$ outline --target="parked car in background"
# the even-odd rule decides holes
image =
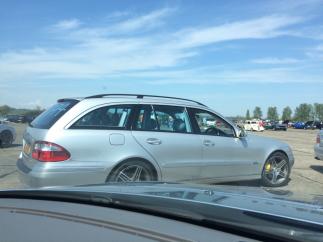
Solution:
[[[304,129],[321,129],[322,127],[322,122],[318,121],[309,121],[305,123],[305,125]]]
[[[265,186],[277,187],[288,183],[291,169],[294,163],[294,156],[289,145],[281,141],[246,133],[243,129],[239,129],[236,125],[208,107],[200,103],[186,99],[147,95],[111,94],[102,94],[79,99],[62,99],[35,119],[27,129],[23,137],[23,149],[17,162],[17,167],[22,182],[33,187],[63,185],[94,184],[108,182],[135,182],[139,181],[188,182],[209,183],[231,181],[260,179]],[[215,120],[211,125],[206,120]]]
[[[273,130],[280,130],[287,131],[287,124],[285,123],[279,122],[275,122],[273,128]]]
[[[272,130],[274,127],[274,122],[272,121],[265,121],[264,124],[264,129],[267,130]]]
[[[36,117],[37,116],[27,115],[26,114],[26,119],[25,117],[26,123],[31,123]]]
[[[262,120],[252,119],[254,120],[246,120],[244,124],[244,129],[247,131],[264,131],[265,129],[264,130],[264,125]]]
[[[294,128],[297,129],[304,129],[305,125],[305,123],[300,121],[298,121],[294,123]]]
[[[6,118],[7,121],[17,123],[26,123],[27,121],[27,117],[24,115],[7,115]]]
[[[315,129],[316,128],[314,122],[315,121],[307,121],[304,126],[304,129]]]
[[[4,122],[2,121],[0,121],[0,147],[5,148],[9,147],[14,141],[16,138],[16,133],[15,129]]]
[[[316,158],[322,160],[323,160],[323,130],[320,130],[318,134],[317,133],[316,143],[314,147],[315,157]]]

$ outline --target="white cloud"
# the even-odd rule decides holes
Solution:
[[[147,81],[148,84],[155,85],[168,85],[172,84],[185,85],[220,84],[241,83],[249,84],[274,83],[322,83],[321,73],[304,73],[304,70],[296,68],[258,68],[254,69],[250,68],[244,69],[233,69],[229,71],[224,71],[216,67],[214,68],[206,68],[181,71],[161,72],[148,72],[139,74],[139,78],[141,76],[151,80]],[[129,78],[131,78],[130,74]]]
[[[163,81],[167,73],[162,71],[166,68],[173,67],[182,68],[179,66],[200,54],[196,47],[207,45],[223,41],[228,41],[242,39],[261,39],[284,35],[286,28],[303,20],[302,18],[286,16],[270,16],[249,20],[202,28],[187,29],[163,35],[158,32],[158,27],[165,22],[164,18],[174,11],[174,9],[164,8],[144,15],[117,22],[107,26],[83,27],[79,20],[74,19],[62,21],[55,25],[57,29],[70,30],[63,33],[56,32],[57,48],[50,48],[42,47],[24,50],[0,53],[0,82],[15,80],[35,80],[60,79],[64,80],[75,79],[89,79],[108,78],[114,76],[124,76],[128,74],[134,74],[158,71],[154,73],[154,78]],[[224,73],[215,74],[209,70],[210,76],[202,72],[195,76],[194,80],[200,80],[204,82],[212,81],[246,82],[264,80],[262,81],[285,80],[280,76],[275,79],[275,72],[261,72],[257,71],[257,75],[250,72]],[[186,71],[173,74],[182,76],[169,79],[180,82],[189,76]],[[155,30],[148,34],[131,35],[132,32],[140,33],[144,30]],[[272,80],[267,78],[269,74],[274,75]]]
[[[312,48],[306,52],[306,55],[313,60],[323,61],[323,44],[319,44],[321,45],[318,45],[313,48]]]
[[[304,21],[304,19],[299,17],[283,16],[268,16],[260,18],[244,21],[235,22],[213,27],[200,28],[182,31],[176,34],[179,36],[180,44],[181,46],[186,48],[195,47],[220,42],[232,40],[245,39],[260,39],[276,37],[282,35],[286,34],[284,28]]]
[[[70,19],[66,20],[63,20],[54,25],[53,28],[57,30],[69,30],[78,28],[81,24],[81,22],[77,19]]]
[[[251,61],[252,63],[261,64],[278,65],[293,64],[301,62],[299,59],[291,58],[281,58],[267,57],[269,58],[265,58],[255,59]]]

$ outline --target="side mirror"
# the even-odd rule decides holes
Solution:
[[[244,127],[243,127],[239,125],[238,124],[238,129],[237,138],[240,138],[248,136],[247,135],[247,134],[244,129]]]

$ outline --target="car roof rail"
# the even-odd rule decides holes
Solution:
[[[206,107],[208,107],[204,104],[200,103],[200,102],[189,99],[174,97],[165,96],[153,95],[135,94],[99,94],[97,95],[90,96],[83,98],[86,99],[97,98],[101,98],[111,96],[128,96],[135,97],[139,99],[143,99],[145,97],[161,98],[172,99],[187,101],[196,103],[197,104]]]

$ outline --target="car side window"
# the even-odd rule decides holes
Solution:
[[[159,131],[173,132],[184,133],[191,133],[192,131],[188,115],[184,107],[171,106],[165,105],[154,105],[153,107],[149,105],[144,105],[138,110],[138,114],[135,120],[134,130]]]
[[[155,105],[153,106],[159,127],[160,132],[161,131],[176,132],[183,133],[191,133],[192,131],[187,112],[185,107],[174,106],[162,105]]]
[[[156,117],[151,105],[144,105],[139,108],[137,118],[136,116],[135,122],[133,128],[135,130],[151,131],[158,130],[158,126]]]
[[[226,122],[226,121],[214,114],[204,110],[194,109],[193,114],[194,117],[197,123],[199,130],[201,134],[217,136],[230,137],[235,137],[235,132],[232,126]]]
[[[81,118],[72,125],[70,129],[125,129],[132,107],[128,105],[117,105],[113,106],[107,106],[99,108],[88,113]]]

